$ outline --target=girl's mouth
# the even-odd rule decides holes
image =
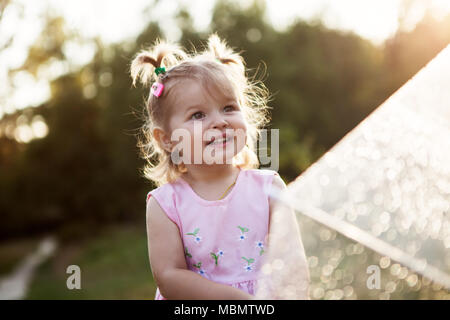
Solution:
[[[214,147],[217,146],[224,146],[234,138],[231,136],[227,138],[222,138],[216,139],[212,138],[214,139],[207,144],[208,145],[210,145]]]

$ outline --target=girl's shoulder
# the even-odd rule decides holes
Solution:
[[[158,197],[170,198],[174,193],[175,191],[177,182],[176,181],[174,182],[166,183],[160,186],[155,188],[148,192],[146,197],[146,201],[147,203],[149,199],[152,195]]]
[[[247,169],[244,171],[246,174],[246,175],[251,177],[258,178],[268,178],[266,177],[272,178],[278,174],[276,171],[268,169]]]
[[[176,193],[174,183],[167,183],[151,190],[147,194],[146,201],[147,205],[149,200],[152,196],[156,200],[159,205],[170,219],[178,225],[179,225],[179,221],[178,214],[176,210]]]
[[[252,173],[260,175],[278,175],[278,174],[275,170],[267,169],[248,169],[245,171],[250,171]]]
[[[248,169],[244,171],[244,173],[247,178],[246,180],[248,184],[250,184],[258,186],[258,187],[262,187],[265,194],[268,194],[271,189],[272,184],[275,176],[278,176],[278,173],[276,171],[268,169]]]

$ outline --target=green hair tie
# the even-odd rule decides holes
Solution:
[[[164,74],[166,71],[164,67],[159,67],[155,69],[155,73],[158,75],[160,74]]]

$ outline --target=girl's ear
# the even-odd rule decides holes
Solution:
[[[172,143],[170,137],[163,129],[159,127],[155,127],[152,132],[153,136],[156,140],[161,148],[169,152],[170,154],[172,147]]]

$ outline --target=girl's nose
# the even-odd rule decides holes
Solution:
[[[228,123],[225,118],[221,115],[216,115],[213,120],[212,124],[212,128],[216,129],[220,129],[224,128],[228,126]]]

